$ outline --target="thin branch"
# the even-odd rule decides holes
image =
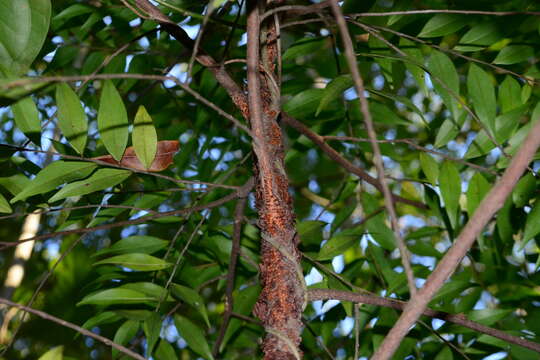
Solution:
[[[386,12],[358,13],[345,14],[348,16],[353,17],[379,17],[383,16],[404,15],[429,14],[438,14],[442,13],[449,14],[477,15],[502,16],[527,15],[540,16],[540,12],[532,11],[492,11],[470,10],[463,10],[441,9],[427,9],[423,10],[396,11]]]
[[[337,23],[340,30],[346,57],[360,103],[360,108],[373,151],[374,159],[373,159],[378,175],[378,180],[382,189],[386,209],[390,218],[391,226],[401,255],[402,263],[407,278],[410,294],[415,295],[416,289],[414,274],[410,262],[410,256],[408,250],[400,232],[400,228],[397,214],[395,210],[391,192],[385,178],[385,174],[381,151],[377,141],[377,137],[365,92],[364,81],[358,69],[357,63],[352,41],[344,18],[340,7],[337,0],[331,0],[331,6]]]
[[[223,319],[216,342],[214,344],[212,352],[215,357],[219,354],[221,344],[223,340],[230,321],[231,314],[233,310],[233,295],[236,266],[240,250],[240,244],[242,225],[242,221],[244,214],[246,202],[246,198],[239,198],[236,203],[233,229],[233,233],[231,253],[228,268],[227,281],[225,293],[226,299],[225,307],[226,307],[225,311],[223,315]]]
[[[373,186],[381,192],[381,187],[379,181],[370,175],[363,169],[353,164],[345,158],[325,142],[323,137],[315,133],[302,123],[285,112],[282,112],[282,121],[310,139],[313,142],[325,153],[333,160],[343,167],[344,169],[360,178]],[[406,204],[414,206],[421,209],[428,209],[427,205],[423,203],[401,197],[397,195],[393,195],[393,200]]]
[[[424,285],[416,295],[412,297],[398,321],[391,330],[372,358],[374,360],[385,360],[391,358],[402,340],[426,308],[429,302],[444,283],[458,267],[461,261],[473,244],[476,238],[494,215],[502,206],[507,196],[512,190],[532,159],[537,149],[540,145],[540,122],[538,118],[521,147],[502,176],[482,201],[457,238],[454,243],[429,277]]]
[[[146,216],[136,219],[117,222],[88,228],[84,228],[61,231],[47,234],[39,235],[24,240],[24,241],[41,240],[78,233],[85,233],[100,230],[107,230],[113,228],[144,223],[148,221],[168,216],[174,216],[214,208],[222,205],[241,196],[252,189],[253,185],[253,180],[251,177],[239,190],[227,195],[220,199],[201,205],[195,206],[188,208],[174,210]],[[8,242],[0,241],[1,246],[0,251],[6,248],[19,245],[22,241],[14,242]]]
[[[428,308],[421,311],[420,315],[436,318],[472,329],[480,333],[489,335],[500,339],[512,344],[515,344],[540,353],[540,344],[512,335],[506,333],[500,330],[494,329],[467,319],[463,314],[451,314],[446,312],[434,310]],[[370,294],[360,294],[348,291],[325,289],[310,289],[308,293],[310,301],[333,299],[343,301],[350,301],[354,303],[360,303],[390,308],[402,311],[407,307],[409,303],[393,299],[386,298]]]
[[[81,334],[92,338],[108,346],[110,346],[116,349],[120,352],[134,359],[141,360],[145,360],[144,357],[121,345],[116,343],[109,339],[85,329],[79,326],[65,320],[56,317],[45,312],[28,307],[8,300],[4,298],[0,298],[0,303],[8,306],[17,308],[28,313],[30,313],[40,317],[46,320],[51,321],[60,325],[74,330]]]
[[[427,148],[417,144],[411,139],[388,139],[384,140],[375,140],[379,143],[404,143],[418,150],[436,155],[449,160],[455,162],[468,166],[477,170],[491,174],[497,176],[498,174],[497,172],[489,168],[484,167],[467,161],[460,158],[453,157],[449,155],[442,152]],[[324,141],[325,140],[350,141],[355,142],[369,142],[369,139],[360,138],[345,136],[323,136]]]

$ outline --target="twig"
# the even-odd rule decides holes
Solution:
[[[213,347],[212,353],[216,357],[220,351],[220,347],[223,340],[230,321],[231,314],[233,310],[233,295],[236,266],[240,249],[240,244],[242,225],[242,221],[244,214],[246,202],[246,198],[239,198],[236,203],[235,214],[233,229],[233,233],[231,253],[228,268],[227,281],[225,295],[226,296],[225,311],[223,315],[223,320],[218,335],[217,339]]]
[[[344,18],[340,7],[337,0],[331,0],[331,6],[337,23],[341,33],[345,50],[345,54],[360,103],[360,108],[373,151],[374,158],[373,160],[377,171],[379,183],[382,189],[386,209],[390,218],[391,226],[401,255],[402,263],[406,275],[411,296],[415,294],[417,289],[415,283],[414,274],[410,262],[410,256],[405,243],[400,233],[400,228],[396,211],[395,210],[391,192],[386,181],[384,173],[384,165],[382,159],[382,155],[377,141],[377,136],[374,127],[365,92],[364,82],[358,68],[351,38]]]
[[[480,333],[489,335],[500,339],[512,344],[518,345],[540,353],[540,344],[508,334],[502,331],[488,327],[467,319],[463,314],[451,314],[446,312],[433,310],[428,308],[421,311],[420,315],[436,318],[466,327]],[[386,307],[402,311],[406,311],[408,303],[401,301],[382,297],[370,294],[360,294],[348,291],[325,289],[310,289],[308,293],[310,301],[336,299],[334,300],[347,301],[372,305]],[[416,294],[420,294],[420,291]]]
[[[134,359],[141,360],[145,360],[144,357],[121,345],[116,343],[109,339],[85,329],[79,326],[65,320],[56,317],[45,312],[28,307],[8,300],[4,298],[0,298],[0,303],[4,304],[8,306],[17,308],[28,313],[30,313],[40,317],[46,320],[51,321],[60,325],[74,330],[81,334],[92,338],[108,346],[110,346],[116,349],[120,352]]]
[[[514,157],[502,176],[482,201],[454,243],[429,277],[424,285],[408,303],[403,313],[373,356],[372,360],[385,360],[391,357],[409,330],[420,316],[429,302],[444,283],[456,269],[463,258],[474,243],[476,238],[492,217],[502,206],[507,197],[532,159],[540,143],[540,121],[536,121],[518,152]]]

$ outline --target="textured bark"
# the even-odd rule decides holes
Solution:
[[[260,275],[262,290],[253,312],[261,321],[267,333],[262,346],[265,359],[298,359],[302,356],[299,349],[302,327],[301,317],[305,300],[305,290],[300,264],[300,255],[297,249],[298,238],[295,227],[295,218],[291,196],[288,191],[288,180],[284,168],[284,155],[282,134],[277,119],[280,109],[279,89],[272,84],[278,84],[278,78],[275,74],[275,65],[278,54],[277,38],[275,23],[273,17],[263,23],[259,30],[259,12],[265,11],[257,1],[250,1],[248,12],[248,84],[251,128],[257,139],[254,149],[257,158],[256,167],[256,198],[262,241],[261,245],[262,259],[260,266]]]

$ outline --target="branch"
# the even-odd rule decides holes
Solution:
[[[129,220],[87,228],[75,229],[40,235],[25,239],[24,241],[41,240],[59,236],[63,236],[78,233],[85,233],[100,230],[107,230],[113,228],[143,223],[152,220],[168,216],[174,216],[217,207],[241,196],[252,189],[253,185],[253,178],[250,178],[247,182],[236,191],[217,200],[205,204],[182,209],[169,211],[143,217],[137,219]],[[13,242],[4,242],[0,241],[1,246],[0,251],[6,248],[19,245],[23,241]]]
[[[540,353],[540,344],[508,334],[500,330],[488,327],[473,321],[469,320],[462,314],[451,314],[446,312],[433,310],[428,308],[422,311],[421,315],[436,318],[466,327],[475,331],[495,337],[510,343],[515,344]],[[402,311],[406,308],[407,303],[402,301],[382,297],[370,294],[362,294],[346,291],[326,289],[310,289],[308,293],[310,301],[323,300],[328,300],[333,299],[343,301],[350,301],[354,303],[361,303],[371,305],[386,307]]]
[[[540,144],[540,121],[537,120],[528,135],[519,151],[514,157],[503,175],[482,201],[452,246],[429,277],[424,285],[416,295],[412,297],[398,321],[391,330],[372,358],[374,360],[386,360],[392,356],[402,340],[426,308],[429,302],[455,270],[480,233],[493,216],[502,206],[506,198],[511,191],[530,162]]]
[[[56,317],[45,312],[28,307],[8,300],[4,298],[0,298],[0,303],[4,304],[8,306],[17,308],[29,313],[36,315],[46,320],[51,321],[65,327],[70,328],[76,331],[81,334],[92,338],[108,346],[110,346],[116,349],[122,353],[134,359],[145,360],[144,357],[121,345],[115,343],[109,339],[94,333],[79,326],[65,320]]]

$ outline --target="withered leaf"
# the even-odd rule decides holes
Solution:
[[[154,172],[159,172],[165,170],[168,166],[172,164],[174,155],[179,149],[179,142],[175,140],[166,140],[157,142],[157,150],[156,155],[151,165],[148,169],[141,163],[137,157],[133,146],[128,147],[125,151],[119,163],[110,155],[106,155],[92,158],[93,160],[97,160],[124,167],[136,170]]]

